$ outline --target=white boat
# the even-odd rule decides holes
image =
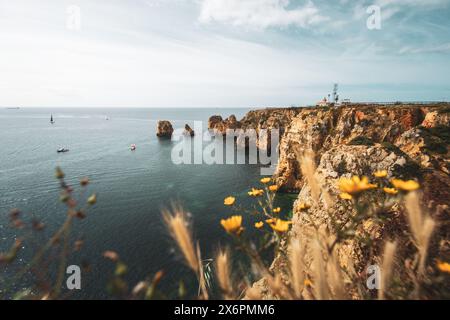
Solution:
[[[132,150],[130,151],[135,151],[136,149],[136,144],[131,144],[130,149]]]
[[[69,149],[63,148],[59,148],[57,151],[57,153],[64,153],[69,152]]]

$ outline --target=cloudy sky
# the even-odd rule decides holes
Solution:
[[[341,97],[355,101],[450,100],[450,0],[297,0],[6,0],[0,0],[0,106],[159,107],[245,107],[313,104],[331,91],[334,82],[339,82]],[[372,13],[366,10],[374,5],[381,9],[380,29],[369,30],[366,24]]]

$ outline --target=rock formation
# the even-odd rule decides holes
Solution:
[[[194,137],[195,135],[195,133],[193,129],[187,124],[186,123],[185,128],[184,134],[187,136]]]
[[[335,201],[330,205],[322,194],[318,203],[312,200],[311,191],[302,175],[300,167],[300,158],[304,152],[310,150],[314,151],[318,176],[324,189],[334,199],[338,198],[337,182],[340,178],[355,175],[371,176],[376,170],[388,170],[388,177],[420,180],[423,206],[438,223],[437,238],[430,246],[430,256],[441,256],[450,251],[449,238],[450,174],[449,152],[450,132],[450,104],[420,105],[398,104],[400,105],[351,105],[338,108],[298,108],[258,110],[250,112],[236,125],[241,128],[252,128],[259,132],[264,128],[280,128],[281,138],[279,145],[279,161],[274,179],[281,190],[298,194],[298,199],[294,204],[294,214],[291,235],[295,235],[303,226],[312,220],[327,225],[337,222],[343,211],[352,210],[341,201]],[[367,254],[378,254],[382,243],[387,239],[397,238],[407,248],[412,246],[404,236],[408,228],[403,207],[395,207],[388,213],[396,218],[389,224],[376,228],[370,223],[364,224],[364,231],[369,232],[374,240],[370,247],[352,240],[341,248],[338,254],[341,264],[347,256],[352,258],[358,270],[362,270],[367,262]],[[273,298],[263,279],[254,285],[265,298]],[[215,118],[210,121],[210,126],[223,132],[229,122]],[[272,269],[283,270],[285,263],[280,255],[273,261]],[[306,214],[301,210],[300,204],[305,202],[314,204]],[[326,212],[331,213],[335,222],[329,221],[330,216]]]
[[[157,128],[157,136],[161,138],[171,138],[174,130],[171,123],[168,121],[164,120],[162,121],[158,121]]]

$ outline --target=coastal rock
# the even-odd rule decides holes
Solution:
[[[427,115],[431,113],[442,114],[443,106],[413,105],[384,106],[380,105],[352,105],[347,107],[335,108],[305,108],[295,116],[287,127],[288,128],[280,141],[280,158],[275,178],[279,187],[286,191],[298,192],[302,185],[302,176],[298,174],[298,170],[292,170],[296,160],[306,150],[313,150],[316,155],[317,164],[322,154],[333,147],[345,144],[352,145],[374,145],[378,143],[399,150],[399,146],[403,146],[407,154],[406,141],[413,141],[405,135],[412,130],[419,130],[419,126],[428,119],[428,126],[432,121],[434,126],[444,122],[446,117],[441,115],[433,117]],[[444,152],[444,147],[439,147],[439,142],[423,130],[418,134],[425,137],[435,149]],[[295,151],[296,159],[288,159],[289,155]],[[413,154],[408,154],[413,158]],[[445,132],[441,134],[445,136]]]
[[[422,126],[426,128],[431,128],[439,126],[448,126],[450,123],[450,109],[446,109],[444,108],[443,110],[435,111],[427,113],[422,123]]]
[[[344,213],[353,210],[352,206],[339,198],[338,182],[340,178],[354,175],[367,176],[374,182],[373,172],[380,170],[388,170],[388,178],[418,179],[421,186],[420,196],[425,209],[436,221],[438,225],[435,231],[436,238],[430,246],[430,256],[441,256],[450,250],[448,241],[450,228],[448,219],[450,203],[449,146],[449,104],[423,105],[353,105],[337,108],[302,108],[284,119],[284,123],[279,124],[284,130],[279,146],[279,161],[274,180],[283,191],[299,193],[293,207],[293,225],[289,236],[298,236],[312,221],[317,225],[321,224],[332,230],[334,223],[341,221]],[[395,238],[404,250],[412,249],[413,245],[406,236],[408,229],[405,210],[402,205],[394,205],[386,214],[392,218],[388,224],[377,225],[369,219],[356,233],[369,233],[374,242],[369,246],[355,239],[347,241],[338,248],[338,260],[344,268],[350,259],[358,273],[363,271],[370,259],[379,259],[384,241]],[[312,198],[310,187],[306,183],[300,168],[300,159],[307,150],[314,150],[318,178],[322,187],[319,202]],[[271,125],[277,112],[266,111],[250,112],[241,121],[243,127],[255,126],[260,128]],[[281,254],[274,259],[270,270],[279,272],[285,282],[290,280],[285,268],[285,255]],[[264,299],[275,299],[264,278],[254,284],[253,289]],[[302,209],[301,204],[306,202],[313,206],[305,213]]]
[[[166,120],[161,120],[163,121],[158,121],[157,128],[157,136],[161,138],[171,138],[174,130],[171,123],[170,122]]]
[[[188,136],[194,137],[195,135],[195,133],[193,129],[187,124],[186,123],[185,128],[184,134]]]
[[[213,115],[215,116],[211,116],[208,121],[208,129],[214,129],[219,122],[220,124],[223,120],[222,117],[218,115]]]
[[[215,116],[210,117],[208,123],[208,129],[213,130],[220,133],[224,136],[226,134],[227,130],[235,130],[240,128],[241,127],[241,123],[236,119],[235,115],[230,115],[227,119],[223,120],[224,119],[220,116],[215,115]]]

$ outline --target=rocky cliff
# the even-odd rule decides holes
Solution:
[[[353,175],[370,176],[377,170],[387,170],[389,178],[415,179],[421,184],[422,206],[438,223],[437,236],[430,248],[430,256],[450,257],[449,239],[450,171],[449,155],[450,127],[450,104],[431,105],[352,105],[335,108],[303,108],[271,109],[252,111],[234,125],[243,128],[279,128],[282,133],[279,145],[279,161],[274,179],[281,190],[298,194],[298,200],[294,203],[291,236],[300,231],[301,227],[314,221],[331,227],[331,223],[336,223],[343,212],[352,209],[343,202],[336,199],[331,203],[326,203],[325,194],[335,199],[339,198],[338,181],[341,177],[349,177]],[[407,230],[404,209],[395,206],[390,214],[396,218],[390,224],[374,227],[370,222],[364,225],[364,231],[373,234],[371,245],[350,241],[340,249],[339,256],[343,264],[346,257],[351,256],[356,263],[356,268],[361,270],[365,268],[369,255],[377,254],[383,241],[394,238],[403,243],[404,248],[411,247],[407,237],[401,237]],[[313,201],[310,189],[301,173],[300,159],[308,149],[314,152],[318,176],[324,189],[319,201]],[[254,285],[267,297],[271,297],[263,280]],[[282,271],[285,264],[281,257],[276,257],[272,267]],[[301,204],[306,202],[312,204],[312,208],[306,213],[302,211]],[[228,122],[221,120],[211,125],[213,129],[218,124],[223,131]],[[330,221],[330,215],[324,212],[331,212],[334,221]]]

